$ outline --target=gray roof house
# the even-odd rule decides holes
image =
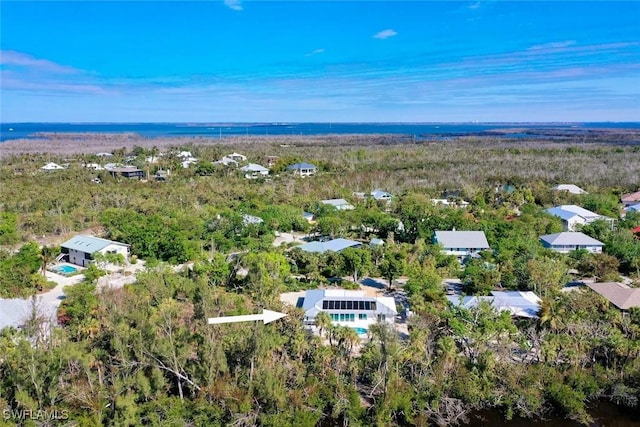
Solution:
[[[559,191],[565,191],[569,193],[578,195],[581,194],[588,194],[586,191],[579,187],[573,184],[561,184],[552,188],[552,190]]]
[[[329,199],[325,200],[321,200],[321,204],[329,205],[334,207],[338,210],[353,210],[354,206],[352,205],[344,199]]]
[[[324,242],[316,241],[306,243],[298,247],[303,251],[315,253],[324,253],[329,251],[338,252],[347,248],[352,247],[357,248],[361,246],[361,242],[353,241],[348,239],[340,238],[335,239]]]
[[[576,205],[561,205],[547,209],[546,212],[552,215],[559,217],[562,221],[564,231],[576,231],[581,227],[587,224],[589,224],[597,220],[604,220],[610,222],[612,227],[614,221],[613,219],[603,216],[583,208]]]
[[[367,296],[364,291],[356,290],[330,289],[317,289],[306,291],[302,304],[302,308],[305,313],[304,321],[306,325],[314,325],[316,316],[321,312],[327,312],[330,316],[333,324],[355,328],[361,335],[365,333],[369,326],[378,322],[394,323],[395,317],[398,314],[394,297]]]
[[[93,254],[97,252],[103,254],[121,254],[126,258],[128,257],[130,245],[96,237],[87,235],[78,235],[61,244],[61,252],[67,255],[70,263],[84,267],[88,266],[93,261]]]
[[[245,178],[249,179],[253,179],[266,176],[269,174],[269,169],[266,168],[258,164],[251,163],[239,169],[245,173]]]
[[[592,238],[584,233],[578,232],[562,232],[548,235],[544,235],[539,238],[544,247],[562,253],[568,253],[574,250],[581,249],[585,249],[592,253],[601,253],[604,243]]]
[[[475,256],[481,251],[490,248],[485,235],[483,231],[457,231],[435,231],[434,238],[434,242],[443,246],[444,252],[448,255],[454,255],[458,257]]]
[[[301,177],[307,176],[311,176],[317,172],[317,166],[312,164],[302,162],[304,163],[298,163],[287,166],[287,170],[292,171],[296,175],[303,176]]]

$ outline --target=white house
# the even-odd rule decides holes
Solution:
[[[42,167],[41,166],[41,170],[49,172],[49,171],[64,170],[65,168],[55,163],[51,162],[49,163],[48,163]]]
[[[245,226],[254,225],[260,224],[265,222],[262,218],[252,215],[246,214],[242,214],[243,222],[244,227]]]
[[[377,201],[389,201],[392,199],[392,195],[389,193],[380,189],[375,189],[369,194]]]
[[[297,163],[295,164],[289,165],[286,170],[293,171],[294,175],[298,175],[304,177],[313,175],[317,172],[317,168],[315,165],[307,163]]]
[[[490,248],[485,235],[483,231],[457,231],[435,231],[434,242],[443,246],[444,253],[448,255],[454,255],[460,258],[468,256],[476,256],[480,251],[489,249]]]
[[[85,163],[87,164],[82,164],[82,167],[93,170],[104,170],[104,169],[100,164],[96,163]]]
[[[221,164],[225,166],[238,166],[238,162],[237,161],[225,156],[221,159],[217,161],[214,162],[214,164]]]
[[[563,231],[577,231],[584,225],[589,224],[597,220],[602,220],[610,222],[611,227],[613,227],[614,219],[603,216],[583,208],[575,205],[561,205],[547,209],[546,212],[561,219],[563,224]]]
[[[431,199],[431,202],[435,205],[439,205],[451,207],[456,207],[465,208],[469,206],[469,202],[463,200],[449,199]]]
[[[329,313],[333,324],[355,328],[368,329],[370,325],[380,322],[394,323],[397,312],[395,301],[393,297],[385,297],[367,296],[364,291],[356,290],[328,289],[307,290],[302,303],[302,308],[305,313],[303,322],[307,325],[314,325],[316,316],[321,312]]]
[[[321,200],[321,204],[329,205],[334,207],[338,210],[353,210],[354,206],[350,204],[344,199],[329,199],[325,200]]]
[[[235,152],[225,157],[238,162],[243,162],[247,160],[247,157],[241,154]]]
[[[487,302],[493,306],[497,311],[508,311],[513,317],[537,318],[540,307],[541,300],[535,293],[528,291],[524,292],[520,291],[492,291],[490,296],[466,296],[450,295],[446,297],[452,305],[468,309],[475,307],[482,302]]]
[[[239,169],[245,173],[245,178],[250,179],[254,179],[256,178],[268,176],[270,170],[258,164],[251,163]]]
[[[177,154],[177,157],[184,159],[191,158],[193,157],[192,153],[189,151],[181,151],[181,152]]]
[[[122,254],[126,258],[128,257],[130,245],[117,242],[92,236],[84,235],[78,235],[65,242],[61,246],[61,252],[68,255],[68,262],[84,267],[88,266],[93,261],[93,254],[98,253],[105,254]]]
[[[559,191],[565,191],[569,193],[578,195],[583,194],[588,194],[586,191],[579,187],[575,185],[571,184],[561,184],[552,188],[552,190]]]
[[[592,238],[581,232],[563,232],[542,236],[539,238],[544,247],[562,253],[568,253],[574,250],[585,249],[592,253],[601,253],[604,243]]]

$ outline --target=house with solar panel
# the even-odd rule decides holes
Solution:
[[[368,329],[370,325],[380,322],[393,324],[398,313],[396,307],[394,297],[374,296],[367,295],[364,291],[356,290],[330,289],[316,289],[306,291],[301,306],[304,311],[304,325],[314,325],[316,316],[321,312],[325,312],[329,314],[333,324],[355,328],[359,333]]]
[[[93,257],[95,253],[100,253],[104,255],[111,254],[121,254],[127,260],[130,250],[130,245],[105,239],[87,235],[78,235],[61,244],[61,251],[65,258],[67,258],[68,262],[79,266],[86,267],[93,261]]]

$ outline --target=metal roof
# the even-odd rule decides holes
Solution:
[[[386,199],[390,199],[392,196],[391,194],[385,191],[378,189],[376,189],[371,192],[371,196],[376,200]]]
[[[63,243],[61,247],[86,253],[92,253],[101,250],[110,245],[129,246],[129,245],[113,241],[92,236],[82,235],[78,235]]]
[[[299,163],[293,164],[287,167],[288,170],[292,170],[311,169],[317,169],[317,166],[314,165],[309,163],[301,162],[303,163]]]
[[[553,188],[554,190],[561,191],[566,191],[572,194],[588,194],[586,191],[579,187],[573,184],[561,184],[554,187]]]
[[[435,241],[446,248],[464,248],[485,249],[490,248],[483,231],[435,231]]]
[[[545,242],[552,246],[556,246],[560,245],[567,246],[603,246],[605,244],[581,232],[562,232],[558,233],[540,236],[540,240]]]
[[[358,290],[330,289],[315,289],[306,291],[304,298],[302,307],[305,312],[316,309],[320,309],[322,301],[326,299],[337,300],[354,300],[375,301],[386,307],[387,311],[397,315],[397,310],[394,297],[390,297],[368,296],[364,291]],[[384,311],[379,308],[375,311]]]
[[[512,316],[532,318],[537,318],[540,307],[540,298],[534,293],[529,291],[525,292],[515,291],[504,292],[498,291],[491,291],[492,296],[447,296],[448,301],[455,306],[460,306],[466,309],[472,308],[484,301],[490,303],[497,311],[508,311]]]
[[[561,205],[546,210],[553,215],[560,216],[557,212],[563,211],[571,213],[578,215],[586,219],[600,218],[601,216],[598,214],[588,210],[576,205]]]
[[[241,171],[256,172],[267,172],[270,170],[258,164],[251,163],[239,169],[243,170]]]
[[[344,199],[327,199],[325,200],[321,200],[321,203],[328,205],[335,206],[333,207],[346,206],[352,206]]]
[[[329,251],[338,252],[347,248],[352,247],[357,247],[362,246],[360,242],[350,240],[341,238],[339,238],[324,242],[315,241],[304,244],[300,246],[300,249],[307,252],[319,253],[323,253]]]

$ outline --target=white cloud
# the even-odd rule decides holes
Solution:
[[[237,11],[241,11],[243,10],[242,1],[240,0],[224,0],[225,5],[232,9],[233,10]]]
[[[61,65],[49,60],[37,58],[25,53],[9,50],[2,50],[0,53],[0,65],[9,66],[13,66],[29,68],[35,70],[61,74],[73,74],[80,71],[72,67]]]
[[[305,54],[305,56],[311,56],[324,53],[325,51],[325,49],[323,48],[319,48]]]
[[[538,50],[555,49],[559,49],[575,45],[577,41],[569,40],[567,41],[553,42],[537,45],[531,46],[533,47],[528,48],[528,50]]]
[[[397,35],[397,32],[392,29],[387,29],[376,33],[373,37],[373,38],[380,39],[386,39],[393,36]]]

